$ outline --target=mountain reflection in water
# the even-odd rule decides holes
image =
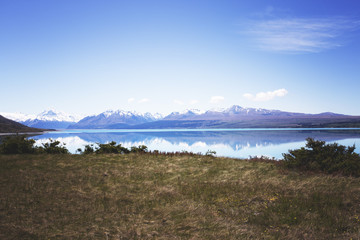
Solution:
[[[145,145],[151,150],[156,150],[172,152],[173,151],[186,151],[206,153],[209,149],[217,152],[217,156],[221,156],[241,158],[246,158],[250,156],[260,156],[262,155],[279,159],[282,158],[282,153],[286,153],[290,149],[295,149],[305,145],[305,139],[309,137],[328,142],[338,142],[339,144],[360,146],[360,129],[326,129],[322,130],[316,129],[288,130],[283,129],[271,130],[246,130],[233,130],[229,131],[213,130],[188,130],[181,131],[163,130],[143,131],[99,130],[95,131],[91,130],[62,131],[45,133],[41,135],[30,137],[36,140],[38,145],[45,142],[50,138],[66,143],[66,147],[74,154],[79,147],[83,149],[85,144],[100,143],[106,143],[112,141],[119,143],[126,147]],[[355,150],[359,153],[359,148]]]

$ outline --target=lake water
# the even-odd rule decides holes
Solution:
[[[173,130],[166,129],[158,130],[68,130],[44,133],[44,134],[31,137],[39,144],[46,142],[50,138],[66,143],[66,147],[74,154],[79,147],[83,149],[85,145],[95,143],[106,143],[112,141],[119,143],[128,148],[132,146],[145,145],[151,150],[155,150],[171,152],[178,151],[186,151],[206,153],[209,150],[216,151],[216,156],[222,156],[240,158],[247,158],[250,156],[260,156],[262,155],[278,159],[282,159],[282,153],[287,153],[289,149],[296,149],[305,146],[305,139],[309,137],[328,142],[336,142],[348,146],[355,144],[357,148],[356,153],[360,151],[360,129],[334,129],[329,129],[200,129],[187,129],[181,130],[177,129]]]

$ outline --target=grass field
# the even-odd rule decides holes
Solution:
[[[284,170],[277,164],[273,162],[250,161],[206,156],[177,156],[146,154],[109,155],[0,155],[0,239],[360,239],[360,182],[359,178],[303,173]]]

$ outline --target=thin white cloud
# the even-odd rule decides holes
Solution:
[[[314,18],[310,19],[306,18],[274,18],[266,20],[259,20],[250,22],[246,33],[255,40],[259,48],[270,51],[294,53],[314,52],[318,52],[342,46],[344,43],[344,36],[351,31],[358,29],[360,26],[360,21],[351,19],[344,17],[337,17],[335,18]]]
[[[184,105],[184,102],[183,102],[179,100],[174,100],[173,102],[176,104],[180,105]]]
[[[135,98],[129,98],[127,101],[129,102],[127,103],[131,103],[135,101]]]
[[[249,93],[246,93],[242,96],[245,97],[247,99],[254,101],[268,101],[273,99],[276,97],[283,97],[288,94],[288,91],[286,89],[282,88],[283,89],[280,89],[273,91],[264,92],[260,92],[254,95]]]
[[[212,96],[210,100],[210,103],[214,103],[214,104],[218,103],[222,101],[224,101],[225,98],[222,96]]]
[[[140,100],[139,99],[138,103],[145,103],[151,101],[147,98],[144,98]]]

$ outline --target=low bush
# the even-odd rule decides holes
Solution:
[[[306,171],[318,171],[326,173],[337,174],[341,174],[349,176],[353,176],[360,177],[360,155],[354,152],[356,145],[347,147],[336,143],[328,144],[324,141],[315,140],[311,138],[307,138],[306,147],[302,147],[299,149],[293,150],[289,150],[289,153],[283,154],[284,160],[284,166],[288,168],[305,170]]]
[[[102,153],[100,154],[106,153],[110,153],[125,154],[130,152],[129,149],[128,149],[124,147],[120,144],[116,145],[116,143],[115,141],[111,141],[111,142],[104,144],[99,144],[98,142],[98,147],[95,151],[95,153]],[[88,151],[90,151],[89,149]]]
[[[85,154],[91,154],[95,152],[95,150],[93,146],[93,144],[89,145],[85,145],[84,150],[83,152],[81,149],[78,149],[80,153]]]
[[[93,144],[89,145],[85,145],[85,146],[84,150],[78,149],[78,151],[82,154],[90,154],[94,153],[99,154],[109,153],[118,154],[139,153],[145,153],[149,152],[147,146],[143,145],[139,145],[138,147],[134,146],[129,149],[124,147],[120,144],[117,145],[115,141],[113,141],[108,143],[104,144],[97,143],[98,146],[96,147],[95,148]]]
[[[5,154],[18,154],[31,153],[35,153],[36,149],[34,146],[35,142],[35,140],[31,139],[26,139],[26,136],[22,135],[17,135],[15,136],[11,136],[5,137],[5,139],[1,142],[0,147],[0,153]]]
[[[39,153],[56,154],[69,154],[69,153],[68,149],[64,146],[65,144],[64,142],[62,147],[61,144],[61,142],[56,140],[50,139],[49,138],[49,142],[44,143],[43,142],[42,147],[38,147],[37,150]]]
[[[138,147],[134,146],[130,148],[130,152],[135,153],[144,153],[148,152],[148,150],[147,146],[143,145],[139,145]]]

